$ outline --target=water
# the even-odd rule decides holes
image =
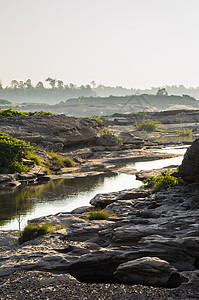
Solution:
[[[80,206],[89,205],[89,201],[98,193],[112,192],[135,187],[139,187],[142,183],[136,179],[134,175],[119,173],[107,173],[102,175],[71,179],[62,179],[48,182],[41,185],[28,186],[22,187],[12,190],[0,190],[0,229],[18,229],[21,222],[22,229],[26,225],[27,220],[46,215],[55,214],[59,212],[64,212],[69,211]],[[137,169],[138,171],[145,170],[156,169],[172,165],[177,165],[181,164],[183,156],[173,158],[160,160],[150,161],[132,163],[125,166]],[[168,148],[161,150],[162,152],[184,154],[187,148]]]

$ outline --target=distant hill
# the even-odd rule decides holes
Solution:
[[[180,96],[172,96],[150,95],[144,94],[142,95],[134,95],[122,97],[121,96],[99,97],[83,97],[66,100],[65,102],[61,101],[60,103],[54,105],[50,105],[42,103],[26,103],[13,105],[13,103],[11,107],[20,111],[37,111],[41,110],[54,113],[60,114],[64,114],[69,116],[84,117],[89,117],[95,115],[100,115],[109,116],[115,113],[119,113],[124,114],[144,111],[149,112],[155,112],[169,110],[188,110],[199,109],[199,101],[198,101],[192,97],[186,95]],[[11,105],[4,105],[8,107],[7,108]]]
[[[170,96],[150,95],[145,94],[141,95],[135,95],[123,97],[117,97],[113,96],[107,97],[83,97],[76,99],[70,99],[55,106],[57,112],[60,111],[63,113],[67,113],[71,115],[80,116],[103,115],[111,115],[116,112],[123,113],[129,113],[143,111],[147,111],[151,112],[156,111],[186,109],[199,109],[199,101],[198,101],[192,97],[186,95],[180,96]]]
[[[0,99],[0,105],[11,105],[12,103],[10,101],[6,100]]]

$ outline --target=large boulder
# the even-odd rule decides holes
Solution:
[[[187,182],[199,182],[199,139],[196,139],[192,144],[187,150],[184,156],[184,158],[181,165],[180,164],[179,169],[176,175],[181,177]]]
[[[169,281],[171,277],[179,278],[179,283],[181,279],[176,275],[178,274],[176,269],[170,265],[167,261],[159,259],[158,257],[143,257],[138,259],[126,262],[127,263],[120,264],[116,271],[114,275],[122,281],[136,284],[140,284],[156,286],[171,286]]]
[[[55,151],[63,151],[67,146],[72,145],[84,146],[86,143],[96,139],[98,137],[102,136],[105,132],[101,124],[95,120],[92,120],[88,118],[82,118],[68,117],[64,115],[59,115],[55,116],[32,116],[28,117],[24,116],[10,117],[0,118],[0,131],[11,135],[16,138],[18,138],[43,147],[51,149]]]

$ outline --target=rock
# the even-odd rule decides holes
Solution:
[[[116,271],[114,275],[121,280],[133,284],[140,284],[156,286],[168,286],[171,279],[172,275],[177,275],[178,273],[176,269],[170,265],[167,261],[159,259],[158,257],[143,257],[138,259],[126,262],[127,263],[120,264]],[[178,274],[179,283],[183,282],[181,281]]]
[[[101,124],[94,120],[86,118],[85,119],[81,118],[68,117],[64,115],[59,115],[50,117],[46,116],[37,116],[27,117],[23,116],[11,117],[5,117],[0,119],[0,131],[12,135],[13,137],[21,139],[36,145],[51,149],[55,151],[62,151],[70,145],[76,145],[82,143],[84,144],[90,141],[93,141],[97,138],[101,136],[105,132]]]
[[[91,206],[81,206],[83,207],[79,207],[71,211],[71,214],[81,214],[88,211],[93,207]]]
[[[105,193],[101,194],[97,194],[94,198],[90,200],[90,204],[97,208],[104,208],[108,205],[116,201],[121,200],[125,200],[141,198],[145,197],[150,194],[150,191],[135,188],[131,190],[124,190],[119,192]]]
[[[130,144],[134,145],[134,148],[141,148],[144,144],[144,140],[138,137],[135,137],[132,133],[128,132],[121,132],[119,135],[120,139],[121,137],[123,141],[123,144]]]
[[[192,144],[187,150],[184,156],[184,158],[181,165],[180,164],[179,169],[177,173],[176,172],[176,176],[182,177],[186,182],[199,182],[199,139],[196,139]]]

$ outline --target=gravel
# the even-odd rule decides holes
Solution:
[[[17,272],[7,277],[0,278],[0,299],[4,300],[11,299],[22,299],[20,300],[29,299],[57,299],[55,300],[64,299],[76,299],[109,300],[120,299],[124,300],[129,299],[154,299],[152,300],[161,299],[166,299],[170,300],[175,299],[183,300],[190,299],[199,299],[199,288],[198,283],[187,286],[181,287],[174,289],[157,288],[139,285],[116,284],[104,283],[93,284],[87,283],[81,283],[68,274],[54,274],[49,272],[37,271],[23,271],[21,272]]]

